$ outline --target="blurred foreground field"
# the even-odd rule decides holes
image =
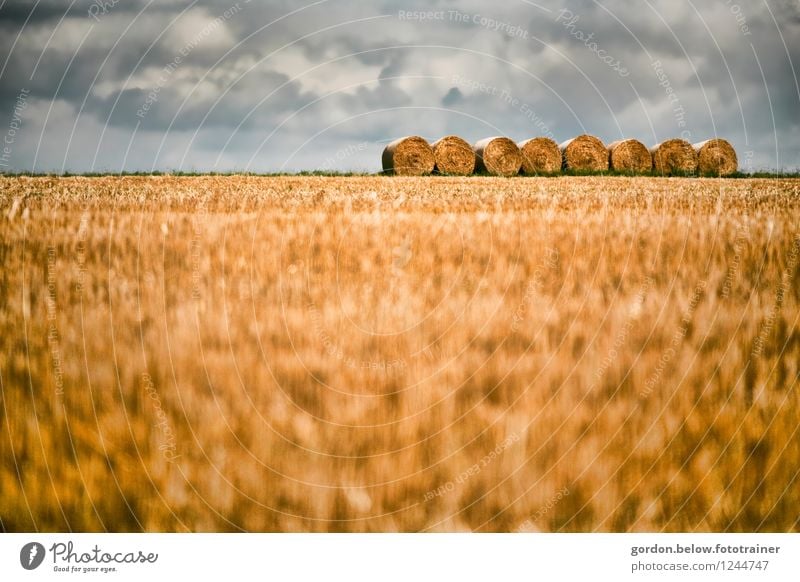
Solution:
[[[441,178],[161,177],[107,178],[1,178],[0,186],[0,529],[8,531],[800,531],[800,328],[800,180],[563,177],[555,179]]]

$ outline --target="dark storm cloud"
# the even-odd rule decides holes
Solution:
[[[26,21],[30,23],[59,19],[65,16],[86,15],[90,2],[78,2],[71,6],[69,2],[54,0],[47,0],[37,3],[21,0],[10,0],[3,3],[3,7],[0,13],[0,25],[7,27],[19,26]]]
[[[460,90],[456,87],[452,87],[442,99],[442,105],[446,107],[452,106],[458,103],[463,100],[463,95]]]
[[[473,141],[497,130],[518,139],[551,132],[559,141],[588,130],[608,140],[627,135],[649,142],[686,133],[698,141],[716,133],[730,138],[755,167],[797,167],[800,154],[800,100],[794,67],[800,62],[800,9],[794,0],[768,0],[768,5],[717,1],[696,3],[655,0],[633,3],[626,0],[571,0],[560,5],[515,1],[492,4],[477,0],[423,2],[334,0],[257,2],[221,0],[163,2],[42,1],[31,11],[32,3],[7,0],[0,9],[0,63],[6,63],[0,81],[0,124],[10,120],[21,90],[26,90],[28,104],[11,159],[15,169],[89,169],[172,167],[183,162],[200,169],[211,163],[216,170],[252,163],[255,170],[309,168],[337,158],[344,168],[377,169],[381,144],[400,133],[417,133],[431,137],[453,132]],[[668,87],[656,74],[652,63],[660,62]],[[683,113],[677,115],[667,90],[676,96]],[[334,154],[343,147],[349,152],[343,159]]]

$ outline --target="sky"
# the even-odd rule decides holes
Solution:
[[[0,0],[0,171],[74,172],[167,171],[380,171],[380,152],[391,139],[414,134],[432,140],[454,133],[472,142],[498,134],[520,141],[545,134],[560,142],[587,132],[609,142],[634,137],[649,146],[677,136],[694,143],[714,137],[727,138],[737,149],[741,170],[798,170],[800,161],[800,2],[793,0],[622,0],[550,2],[449,0],[184,1],[162,0],[30,1]]]

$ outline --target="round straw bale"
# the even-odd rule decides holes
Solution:
[[[650,173],[652,169],[652,157],[647,147],[639,141],[634,139],[626,139],[617,141],[608,144],[609,160],[610,169],[619,172],[633,174],[641,174]]]
[[[651,153],[653,157],[653,167],[656,173],[662,175],[685,174],[691,174],[696,172],[698,158],[697,154],[691,144],[682,139],[669,139],[650,148]]]
[[[539,174],[551,174],[560,172],[562,164],[561,153],[558,146],[552,139],[545,137],[537,137],[521,142],[518,146],[521,152],[522,158],[522,170],[524,174],[532,175]]]
[[[738,160],[735,150],[729,142],[723,139],[715,138],[692,145],[698,156],[698,169],[701,174],[709,174],[717,176],[725,176],[735,173],[738,169]]]
[[[596,137],[584,134],[564,142],[559,146],[563,157],[563,166],[565,170],[580,171],[603,171],[608,170],[609,158],[607,149],[601,140]]]
[[[473,146],[476,156],[476,170],[488,172],[489,174],[501,176],[513,176],[519,173],[522,163],[522,158],[518,147],[511,139],[504,137],[490,137],[479,141]]]
[[[417,176],[429,174],[433,171],[435,164],[433,149],[424,138],[417,136],[408,136],[396,140],[388,144],[385,148],[382,155],[382,163],[384,172],[398,175]]]
[[[457,136],[451,135],[442,138],[436,141],[432,146],[435,158],[435,164],[436,170],[439,174],[458,175],[468,175],[472,174],[475,168],[476,158],[474,151],[468,142]]]

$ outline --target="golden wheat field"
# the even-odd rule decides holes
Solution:
[[[4,531],[602,531],[800,531],[800,271],[800,180],[615,178],[157,177],[88,178],[7,177],[0,179],[0,455],[0,519]]]

